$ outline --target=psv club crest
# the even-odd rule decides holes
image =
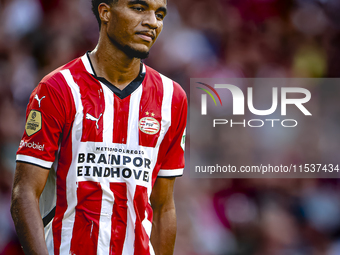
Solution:
[[[160,127],[160,124],[155,118],[151,117],[145,117],[141,119],[140,118],[139,125],[139,129],[144,133],[151,135],[155,134],[159,131]]]

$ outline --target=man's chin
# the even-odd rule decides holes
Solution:
[[[131,47],[127,45],[126,44],[123,48],[123,50],[127,56],[129,56],[131,58],[135,58],[144,59],[148,57],[149,55],[149,51],[147,50],[148,51],[142,50],[138,50]]]

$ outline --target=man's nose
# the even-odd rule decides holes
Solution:
[[[153,29],[157,29],[159,25],[158,26],[158,21],[156,15],[154,11],[150,11],[145,14],[144,19],[142,24],[147,26]]]

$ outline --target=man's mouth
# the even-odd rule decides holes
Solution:
[[[149,42],[153,41],[155,37],[154,33],[150,32],[146,32],[142,31],[143,32],[137,32],[137,35],[141,38],[146,41],[150,41]]]

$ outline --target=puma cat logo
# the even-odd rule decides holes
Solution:
[[[96,126],[98,130],[99,128],[98,123],[102,115],[102,113],[100,114],[98,118],[96,118],[90,114],[88,112],[86,115],[86,119],[88,119],[96,122]]]
[[[38,102],[39,106],[40,109],[41,104],[41,100],[45,98],[45,96],[43,96],[40,100],[37,94],[34,96],[34,100],[35,98]]]

